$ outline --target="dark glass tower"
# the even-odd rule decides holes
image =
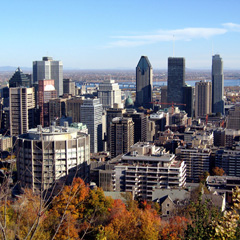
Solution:
[[[219,113],[224,114],[224,108],[223,93],[224,83],[223,68],[223,64],[221,56],[217,54],[212,57],[212,112],[215,113]]]
[[[142,106],[146,108],[149,108],[153,105],[149,102],[152,102],[152,67],[149,61],[147,56],[142,56],[136,68],[136,103],[135,101],[136,106]]]
[[[185,60],[186,59],[182,58],[169,57],[168,60],[168,72],[167,91],[167,98],[169,103],[173,102],[174,103],[184,103],[184,99],[183,98],[184,92],[183,88],[185,85]],[[179,108],[184,109],[184,107],[183,106],[179,106]]]
[[[10,88],[15,87],[30,87],[31,81],[28,77],[28,76],[25,75],[19,67],[18,67],[14,74],[9,81],[9,86]]]

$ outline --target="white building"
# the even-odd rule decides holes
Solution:
[[[177,161],[175,154],[169,154],[165,153],[163,148],[157,147],[148,143],[139,142],[133,145],[130,152],[122,156],[120,163],[116,164],[114,168],[113,181],[113,187],[115,191],[127,191],[132,192],[136,198],[136,196],[142,199],[152,200],[153,187],[166,188],[177,187],[177,188],[185,186],[186,178],[186,166],[184,161]]]
[[[42,61],[34,61],[33,64],[33,84],[38,83],[38,80],[42,80],[47,79],[45,80],[54,79],[54,85],[58,95],[59,96],[63,95],[63,66],[62,61],[57,61],[52,59],[52,57],[44,57],[43,56]]]
[[[119,89],[119,87],[118,83],[115,83],[115,80],[107,79],[109,80],[106,80],[102,83],[99,84],[98,97],[100,100],[101,104],[102,104],[104,109],[113,108],[115,102],[116,103],[121,107],[122,106],[121,95],[121,89]]]
[[[88,175],[90,160],[90,138],[88,134],[83,133],[77,128],[69,127],[66,121],[64,127],[60,127],[53,125],[49,127],[43,128],[40,126],[30,130],[25,134],[20,135],[18,139],[18,149],[17,164],[18,178],[22,187],[30,187],[35,191],[40,189],[44,190],[50,188],[61,180],[67,180],[71,181],[74,176],[79,176],[88,182]]]

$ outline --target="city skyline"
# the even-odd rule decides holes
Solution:
[[[238,46],[240,31],[240,24],[238,13],[240,2],[233,0],[220,2],[215,0],[209,2],[205,0],[200,2],[192,1],[163,1],[151,0],[147,3],[143,1],[110,1],[106,0],[100,1],[60,1],[44,1],[40,3],[24,0],[20,2],[14,1],[2,3],[1,26],[1,53],[0,66],[31,67],[32,62],[45,56],[49,56],[62,61],[65,69],[134,69],[137,61],[143,55],[149,56],[153,69],[167,69],[167,57],[184,57],[186,61],[186,68],[195,69],[211,69],[211,59],[213,54],[220,54],[224,61],[224,69],[238,69],[240,64],[240,50]]]

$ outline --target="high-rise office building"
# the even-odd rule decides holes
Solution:
[[[10,123],[10,134],[13,136],[18,136],[19,134],[23,134],[27,132],[27,130],[33,127],[34,127],[34,113],[35,103],[34,92],[34,88],[16,87],[18,88],[10,88],[9,91],[9,101]]]
[[[103,146],[102,135],[102,104],[101,104],[99,99],[85,99],[83,103],[80,108],[81,113],[80,117],[81,123],[86,124],[89,131],[90,137],[90,152],[93,153],[97,153],[97,152],[102,150]]]
[[[118,156],[118,155],[126,153],[130,151],[130,147],[134,144],[134,123],[131,118],[119,117],[117,117],[113,119],[110,125],[110,148],[111,158]]]
[[[224,114],[224,102],[223,98],[224,88],[224,83],[223,66],[223,62],[221,57],[219,57],[221,56],[217,54],[212,57],[212,112],[215,113],[219,113]]]
[[[60,124],[60,118],[64,116],[66,116],[67,110],[67,98],[56,98],[54,99],[50,99],[49,102],[49,121],[50,125],[54,120],[59,127]]]
[[[185,108],[184,109],[188,115],[188,117],[193,117],[193,102],[194,88],[192,86],[186,85],[183,88],[183,104],[185,104]]]
[[[25,134],[19,136],[18,147],[17,165],[18,175],[18,179],[22,187],[28,187],[33,189],[33,191],[47,190],[56,184],[60,181],[62,182],[67,181],[71,181],[75,176],[83,178],[88,183],[88,176],[90,160],[89,134],[83,133],[79,128],[69,127],[66,122],[63,127],[60,127],[53,125],[47,128],[42,128],[40,125],[36,128],[30,130]]]
[[[9,81],[9,86],[10,88],[15,87],[30,87],[31,83],[31,82],[27,75],[25,75],[19,67],[18,67],[14,74]]]
[[[54,84],[54,80],[39,80],[38,83],[38,105],[40,109],[40,125],[47,127],[50,125],[49,122],[49,100],[57,98],[57,92],[55,89]]]
[[[142,56],[138,63],[137,67],[136,68],[136,106],[142,106],[148,108],[152,107],[152,104],[149,102],[152,102],[152,67],[149,60],[147,56]]]
[[[240,130],[240,104],[238,104],[233,107],[234,108],[229,109],[229,115],[227,117],[227,128],[230,129]]]
[[[99,98],[102,105],[103,105],[103,109],[113,108],[113,106],[116,102],[120,107],[122,105],[121,100],[121,89],[119,89],[119,87],[118,83],[115,83],[115,80],[108,79],[101,83],[99,84],[98,97]]]
[[[146,115],[143,114],[145,113],[137,113],[136,110],[130,111],[132,110],[128,110],[127,112],[123,114],[123,117],[126,117],[131,118],[134,123],[134,143],[139,142],[146,142],[147,140],[147,119]]]
[[[80,108],[84,101],[85,100],[81,97],[73,97],[67,100],[67,116],[72,118],[72,122],[80,122],[80,117],[81,113]]]
[[[63,92],[64,94],[68,94],[73,96],[77,95],[75,93],[75,82],[74,82],[70,79],[63,79]]]
[[[212,112],[212,82],[202,81],[200,82],[196,82],[195,85],[195,117],[201,117]]]
[[[179,103],[183,104],[184,98],[183,100],[183,95],[184,93],[183,88],[185,85],[185,58],[168,57],[168,72],[167,91],[167,95],[168,103],[174,102],[172,103]],[[179,107],[182,109],[185,107],[183,106]]]
[[[56,61],[51,58],[53,57],[44,57],[43,56],[42,61],[34,61],[33,64],[33,84],[37,84],[39,79],[40,80],[47,79],[45,80],[53,79],[55,88],[57,91],[58,96],[64,95],[63,94],[63,66],[62,61]]]
[[[125,109],[116,107],[112,108],[110,108],[106,110],[106,126],[107,134],[106,138],[107,142],[107,150],[110,151],[110,125],[112,121],[113,118],[118,117],[122,117],[125,112]]]

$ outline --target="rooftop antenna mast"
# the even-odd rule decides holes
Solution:
[[[175,38],[173,34],[173,56],[174,58],[175,45]]]

